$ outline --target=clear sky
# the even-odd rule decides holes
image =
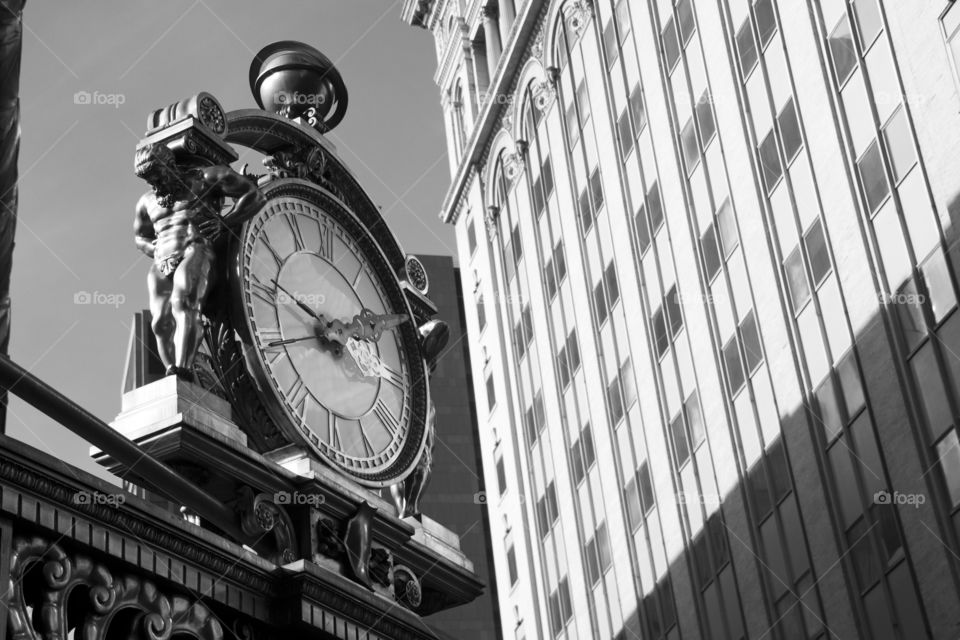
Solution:
[[[20,203],[12,287],[13,309],[11,357],[109,423],[119,412],[122,370],[133,313],[147,306],[146,277],[149,261],[133,248],[133,206],[146,187],[132,172],[134,147],[143,134],[148,113],[201,91],[213,93],[228,110],[255,107],[246,79],[251,59],[264,45],[279,40],[300,40],[315,46],[333,60],[345,78],[351,100],[346,118],[329,137],[382,210],[406,252],[454,254],[453,231],[436,218],[449,177],[438,91],[432,79],[436,64],[432,37],[400,21],[401,0],[90,0],[83,2],[28,2],[25,10],[21,88],[22,127]],[[7,433],[88,470],[100,470],[88,459],[86,443],[14,397],[8,414]],[[98,92],[100,104],[74,104],[79,91]],[[75,297],[85,291],[105,304],[76,304]]]

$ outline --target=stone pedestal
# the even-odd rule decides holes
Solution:
[[[284,596],[300,603],[287,612],[302,629],[323,629],[327,635],[300,635],[296,637],[341,638],[434,638],[421,617],[473,600],[483,589],[473,573],[472,563],[461,553],[457,536],[429,518],[399,520],[391,503],[374,492],[347,479],[293,446],[261,454],[249,448],[244,433],[232,420],[228,403],[202,388],[170,376],[123,394],[122,411],[111,425],[221,501],[233,507],[254,541],[250,545],[260,560],[276,568],[290,591]],[[93,457],[106,468],[137,485],[137,468],[124,468],[105,453],[93,449]],[[179,507],[146,494],[146,498],[178,518]],[[357,546],[356,537],[368,531],[368,544]],[[376,628],[391,631],[374,635]],[[199,513],[199,525],[207,527]],[[356,632],[368,628],[368,636]]]

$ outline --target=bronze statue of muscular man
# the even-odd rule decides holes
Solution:
[[[168,374],[192,380],[192,364],[203,336],[201,312],[214,280],[216,260],[214,245],[221,233],[244,222],[258,212],[266,201],[254,180],[239,174],[226,165],[202,166],[178,161],[173,151],[163,143],[145,145],[136,150],[135,173],[154,188],[140,197],[136,207],[135,234],[136,246],[154,261],[147,276],[153,330],[156,337],[160,356]],[[224,214],[220,213],[226,197],[235,199],[234,206]]]

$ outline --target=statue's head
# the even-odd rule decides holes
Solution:
[[[173,151],[163,143],[151,143],[138,148],[135,155],[135,172],[137,176],[154,185],[167,181],[171,176],[176,174],[176,159]]]

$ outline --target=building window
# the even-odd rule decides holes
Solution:
[[[507,489],[506,482],[507,484],[504,460],[502,456],[498,456],[496,463],[496,468],[499,492],[501,496],[505,494]]]
[[[518,579],[517,564],[514,546],[511,542],[507,549],[507,557],[509,581],[511,586],[515,585]]]
[[[590,202],[588,189],[584,188],[581,192],[578,199],[578,204],[582,233],[585,237],[592,227],[593,221],[593,213]]]
[[[675,338],[679,333],[683,326],[683,320],[681,310],[680,299],[675,284],[667,294],[664,301],[668,318],[671,338]]]
[[[697,102],[696,111],[701,137],[703,148],[707,147],[712,139],[716,131],[716,126],[712,106],[712,96],[706,90]]]
[[[603,283],[602,280],[597,282],[594,288],[594,303],[597,315],[597,322],[598,326],[602,325],[606,320],[608,316],[608,312],[603,289]]]
[[[631,478],[624,489],[624,501],[626,505],[629,526],[631,532],[635,532],[638,527],[642,524],[643,519],[643,515],[641,510],[640,501],[636,478]]]
[[[611,555],[609,538],[607,534],[605,522],[600,524],[596,530],[594,536],[585,544],[585,555],[587,564],[588,582],[590,586],[595,585],[610,566],[611,562]]]
[[[641,256],[646,252],[650,245],[651,241],[645,207],[642,203],[635,215],[635,227]]]
[[[701,245],[703,253],[704,265],[708,282],[711,282],[720,270],[721,264],[720,252],[717,243],[715,228],[712,222],[708,226],[701,239]]]
[[[518,359],[522,360],[526,354],[526,343],[524,336],[521,322],[518,321],[513,330],[514,338],[514,342],[516,346],[518,354]]]
[[[615,21],[611,18],[605,27],[603,33],[603,39],[604,51],[608,68],[612,66],[619,56],[619,43],[616,31]]]
[[[576,90],[576,102],[579,113],[579,125],[582,129],[590,115],[590,111],[589,98],[585,84],[582,80]]]
[[[893,176],[896,182],[902,180],[916,163],[916,156],[913,145],[913,141],[910,133],[905,111],[901,106],[883,128],[883,138],[890,159]]]
[[[673,442],[676,468],[679,469],[683,467],[689,459],[690,450],[684,423],[682,412],[677,414],[670,424],[670,430]]]
[[[726,368],[728,377],[730,397],[735,397],[745,383],[745,378],[736,336],[733,336],[723,348],[724,361]]]
[[[582,429],[578,438],[571,446],[571,467],[573,472],[574,486],[578,485],[589,471],[595,460],[595,456],[592,438],[591,428],[588,422]]]
[[[576,331],[574,328],[568,335],[566,341],[567,356],[569,360],[571,376],[579,369],[581,362],[579,349],[576,335]]]
[[[529,303],[523,307],[521,314],[523,335],[526,347],[529,350],[533,337],[533,332],[532,315]]]
[[[554,248],[553,257],[554,265],[556,272],[558,286],[564,279],[567,273],[563,245],[561,240]]]
[[[565,390],[570,383],[571,379],[570,370],[565,348],[561,348],[557,356],[557,367],[561,390]]]
[[[681,132],[681,141],[687,174],[689,176],[699,161],[700,156],[700,152],[692,117],[686,124]]]
[[[646,123],[645,109],[643,102],[643,96],[639,82],[634,87],[629,97],[628,102],[633,122],[634,128],[637,134],[642,130]]]
[[[620,115],[617,122],[617,128],[620,145],[621,159],[626,159],[633,149],[634,137],[629,118],[626,106]]]
[[[595,167],[590,176],[590,186],[593,203],[593,211],[595,216],[598,215],[604,203],[604,198],[601,177],[599,171],[599,167]]]
[[[870,213],[875,212],[886,199],[889,193],[889,188],[880,151],[876,141],[874,141],[857,163],[860,176],[865,200]]]
[[[694,15],[691,0],[679,0],[676,7],[681,42],[684,46],[688,43],[694,32],[696,27]]]
[[[956,2],[950,2],[948,6],[941,18],[941,22],[944,35],[953,65],[955,77],[955,83],[960,76],[960,9],[956,9]]]
[[[724,258],[729,258],[733,251],[739,244],[737,229],[731,204],[729,198],[724,200],[717,213],[717,222],[719,227],[721,244]]]
[[[668,349],[670,344],[667,332],[663,305],[654,314],[652,321],[656,350],[658,358],[662,358]]]
[[[852,36],[846,16],[843,16],[829,37],[829,43],[831,56],[839,87],[843,85],[857,65],[857,55],[854,48]]]
[[[624,418],[624,407],[622,393],[620,386],[619,375],[608,383],[607,394],[607,402],[613,424],[617,424]]]
[[[647,196],[647,204],[649,211],[649,216],[651,227],[651,233],[655,237],[664,220],[664,213],[658,184],[655,181],[648,191]]]
[[[819,218],[818,218],[804,236],[804,242],[811,265],[813,276],[814,286],[819,286],[831,271],[831,266],[822,224]]]
[[[680,58],[680,47],[672,15],[667,21],[666,25],[662,32],[661,37],[664,58],[666,62],[667,71],[669,74],[673,70]]]
[[[477,299],[476,306],[477,310],[478,324],[479,330],[482,332],[486,326],[486,320],[485,307],[483,298],[482,293]]]
[[[760,37],[761,48],[766,46],[777,29],[772,0],[757,0],[754,6],[754,13]]]
[[[788,286],[791,294],[791,300],[793,305],[794,313],[797,314],[803,309],[810,297],[810,291],[799,246],[793,250],[793,251],[787,258],[784,264]]]
[[[496,404],[495,388],[492,374],[487,376],[486,383],[486,388],[488,403],[488,410],[492,411]]]
[[[793,99],[792,96],[777,118],[778,124],[783,143],[786,162],[789,164],[799,151],[802,145],[802,138]]]
[[[751,23],[748,17],[739,29],[736,37],[737,47],[743,81],[746,81],[757,62],[758,58],[758,54]]]
[[[541,538],[545,537],[551,530],[553,525],[559,517],[555,484],[552,480],[547,486],[543,497],[540,498],[537,503],[537,516],[539,523]]]
[[[652,482],[647,461],[645,460],[640,466],[637,472],[637,479],[640,502],[642,510],[644,514],[648,513],[655,505],[654,496],[652,486]]]
[[[605,269],[601,280],[596,283],[594,290],[594,299],[598,320],[598,325],[602,325],[605,321],[620,298],[619,287],[615,269],[613,262],[610,262]]]
[[[477,246],[477,242],[475,226],[474,220],[471,218],[467,225],[467,232],[468,244],[469,252],[471,256],[476,252]]]
[[[532,405],[526,409],[524,416],[524,424],[529,445],[532,448],[536,442],[538,435],[538,429],[533,407]]]
[[[766,136],[759,146],[759,153],[763,179],[767,194],[769,195],[777,184],[782,175],[782,168],[776,142],[776,138],[772,129]]]

